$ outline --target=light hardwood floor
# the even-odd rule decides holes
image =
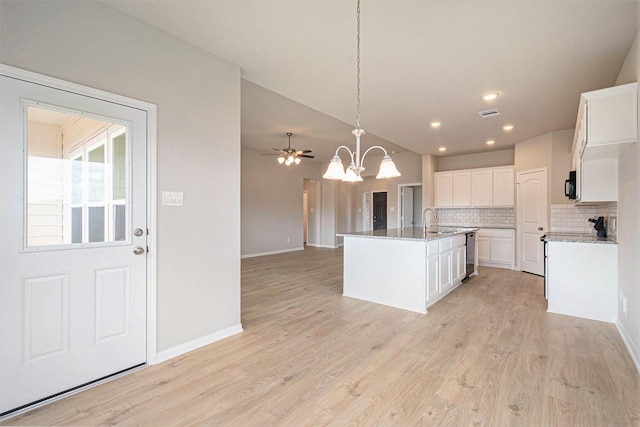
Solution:
[[[542,278],[524,273],[481,267],[479,276],[473,277],[423,315],[342,297],[342,250],[308,248],[304,251],[242,260],[242,313],[243,333],[158,365],[143,370],[7,421],[11,425],[155,425],[255,426],[436,425],[621,426],[640,425],[640,377],[614,325],[546,313]]]

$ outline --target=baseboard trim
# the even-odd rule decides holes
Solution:
[[[640,374],[640,352],[636,346],[634,345],[633,341],[622,323],[618,319],[615,324],[629,352],[637,370]]]
[[[339,246],[323,245],[313,245],[316,247],[320,248],[337,249],[338,247]]]
[[[217,332],[168,349],[157,353],[155,360],[153,364],[158,364],[173,358],[213,343],[242,332],[243,329],[241,324],[235,325]]]
[[[290,252],[304,250],[304,247],[295,247],[297,248],[292,248],[280,250],[264,252],[259,253],[247,254],[241,256],[241,259],[248,258],[264,256]]]

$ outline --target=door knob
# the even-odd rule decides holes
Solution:
[[[543,227],[538,227],[539,232],[540,231],[543,231]]]
[[[136,246],[133,250],[134,254],[139,255],[143,254],[145,251],[145,249],[141,246]]]
[[[144,231],[140,228],[136,228],[134,231],[134,235],[138,237],[142,236],[144,233]]]

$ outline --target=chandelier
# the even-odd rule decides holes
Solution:
[[[326,179],[332,179],[353,182],[362,181],[361,173],[365,170],[363,165],[365,157],[372,149],[379,149],[384,152],[384,156],[381,162],[379,171],[376,178],[381,179],[397,177],[401,175],[397,169],[393,161],[384,148],[380,146],[373,146],[369,148],[361,155],[361,136],[366,133],[360,126],[360,0],[357,0],[357,95],[356,122],[356,127],[352,132],[356,139],[356,147],[354,151],[343,145],[338,147],[330,162],[326,172],[322,177]],[[345,150],[349,153],[350,163],[345,172],[341,159],[338,154],[341,149]]]

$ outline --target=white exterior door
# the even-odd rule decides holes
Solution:
[[[547,226],[547,173],[545,168],[518,173],[517,179],[518,187],[518,203],[517,207],[518,225],[518,233],[520,270],[539,275],[544,275],[543,243],[539,239],[544,234]]]
[[[0,170],[2,174],[0,217],[0,269],[3,273],[0,288],[0,414],[67,390],[145,363],[146,355],[146,111],[0,75]]]
[[[401,189],[402,205],[401,228],[411,227],[415,227],[413,214],[414,210],[414,188],[409,186],[402,186]]]

